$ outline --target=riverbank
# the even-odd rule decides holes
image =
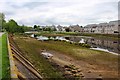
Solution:
[[[102,34],[90,33],[85,33],[73,32],[58,32],[61,34],[71,35],[78,36],[85,36],[98,37],[104,37],[113,38],[117,39],[118,37],[118,35],[116,34]]]
[[[106,37],[112,39],[119,39],[119,36],[114,34],[98,34],[90,33],[86,33],[72,32],[49,32],[45,31],[47,32],[42,32],[36,33],[37,35],[50,36],[63,36],[67,35],[78,36],[88,36],[93,37],[106,38]]]
[[[118,54],[119,52],[119,46],[118,48],[119,40],[118,39],[114,39],[106,37],[98,37],[100,36],[96,37],[86,36],[81,36],[67,35],[61,34],[63,35],[59,34],[52,33],[48,34],[50,33],[48,32],[44,34],[42,34],[36,35],[38,34],[34,35],[31,35],[31,37],[35,37],[39,40],[43,40],[41,39],[45,40],[43,39],[50,40],[61,40],[69,42],[79,43],[83,42],[81,43],[85,43],[89,46],[91,46],[91,48],[94,48],[98,50],[99,47],[99,50],[105,51],[110,53],[114,53]]]
[[[60,60],[61,60],[62,56],[58,56],[61,57],[61,58],[57,59],[56,58],[59,54],[64,55],[70,58],[74,59],[75,60],[69,63],[71,63],[83,70],[85,70],[85,68],[89,67],[89,68],[86,70],[92,70],[93,72],[90,74],[95,74],[94,72],[96,72],[106,78],[106,77],[111,78],[111,77],[114,78],[117,76],[117,69],[118,65],[117,64],[118,56],[111,54],[106,52],[93,50],[86,48],[80,47],[79,45],[71,44],[66,42],[58,41],[39,41],[33,38],[22,36],[24,35],[15,35],[14,38],[15,41],[20,48],[24,54],[23,55],[27,57],[35,66],[40,72],[41,74],[42,72],[44,76],[49,77],[54,77],[59,75],[59,77],[61,76],[57,73],[54,73],[54,69],[52,68],[50,63],[43,59],[43,58],[40,54],[42,50],[48,51],[49,52],[53,52],[53,54],[57,55],[54,59],[56,63],[60,64]],[[66,59],[68,58],[64,58],[66,63],[70,61]],[[79,63],[79,65],[74,63],[77,61],[81,63]],[[82,66],[80,64],[84,65],[84,67],[80,67]],[[86,64],[90,64],[89,65],[85,66]],[[80,62],[81,60],[83,62]],[[92,68],[94,67],[94,70]],[[90,76],[93,77],[93,76],[94,75]],[[94,66],[92,67],[89,66]],[[64,62],[63,60],[62,62]]]
[[[49,63],[49,61],[42,56],[40,55],[42,48],[41,49],[38,43],[36,43],[36,40],[31,38],[25,37],[24,35],[24,37],[19,35],[15,35],[17,36],[14,36],[14,39],[17,44],[23,53],[23,57],[24,56],[32,63],[42,76],[44,78],[61,78],[62,77],[62,73],[58,70],[52,66],[53,65]],[[32,43],[30,40],[34,40],[35,42]]]

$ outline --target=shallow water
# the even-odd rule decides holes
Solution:
[[[119,53],[120,50],[119,45],[119,40],[110,39],[106,38],[98,38],[83,36],[58,36],[54,37],[50,36],[49,37],[43,36],[39,36],[35,37],[39,40],[43,40],[42,41],[51,39],[54,40],[64,40],[65,41],[75,43],[73,42],[80,43],[84,43],[89,44],[92,48],[91,49],[99,50],[111,53],[115,53],[115,54]]]

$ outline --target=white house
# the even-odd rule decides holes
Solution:
[[[88,25],[86,25],[83,29],[85,30],[82,32],[88,33],[92,33],[105,34],[118,34],[119,32],[118,28],[119,30],[119,26],[120,22],[118,25],[118,20],[116,21],[111,21],[108,23],[92,24]]]
[[[81,32],[82,31],[82,27],[78,25],[70,25],[69,27],[72,32]]]

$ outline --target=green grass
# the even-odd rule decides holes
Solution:
[[[53,32],[43,31],[45,32],[41,32],[37,33],[38,37],[39,35],[48,36],[63,36],[65,34],[60,34],[57,32]]]
[[[43,78],[61,78],[62,77],[62,73],[53,67],[52,64],[48,63],[50,62],[42,56],[40,54],[40,49],[38,49],[39,47],[39,45],[33,42],[34,43],[26,42],[26,41],[19,38],[18,37],[15,41],[19,46],[22,51],[24,56],[28,59],[29,59],[29,60],[36,68],[42,75],[43,76],[45,77]]]
[[[0,79],[2,79],[2,37],[0,37]]]
[[[38,68],[42,69],[40,68],[43,68],[39,66],[38,67],[39,63],[43,63],[41,61],[42,57],[38,54],[40,54],[40,50],[42,49],[46,49],[47,50],[59,52],[59,53],[68,55],[74,58],[74,59],[81,60],[85,61],[92,64],[100,65],[101,67],[105,67],[109,69],[109,70],[113,69],[117,69],[116,68],[117,63],[116,65],[118,58],[118,56],[111,54],[106,52],[93,50],[86,48],[84,48],[78,45],[67,43],[69,42],[57,41],[38,41],[34,39],[30,38],[26,39],[22,39],[19,37],[15,39],[17,40],[16,41],[17,43],[20,47],[24,53],[29,59],[30,56],[31,61],[34,60],[32,61],[36,60],[37,61],[36,63],[34,62]],[[43,66],[45,65],[47,64],[43,64]],[[38,61],[38,65],[37,63]],[[111,67],[112,65],[112,69]]]
[[[106,38],[106,37],[111,39],[120,39],[120,38],[118,38],[118,35],[112,34],[97,34],[91,33],[87,33],[73,32],[40,32],[38,33],[37,34],[37,35],[50,36],[62,36],[67,35],[80,36],[89,36],[93,37]]]
[[[3,34],[2,37],[2,78],[5,79],[5,78],[10,79],[10,70],[9,67],[10,69],[9,62],[8,52],[7,43],[7,34]]]

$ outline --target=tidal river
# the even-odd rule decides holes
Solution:
[[[58,36],[54,37],[50,36],[49,37],[43,36],[37,36],[36,38],[39,40],[44,40],[53,39],[64,40],[70,42],[84,43],[89,44],[92,48],[91,49],[99,50],[111,53],[116,54],[118,54],[120,50],[119,41],[120,40],[110,39],[106,38],[108,37],[104,38],[97,38],[93,37],[79,36]]]

